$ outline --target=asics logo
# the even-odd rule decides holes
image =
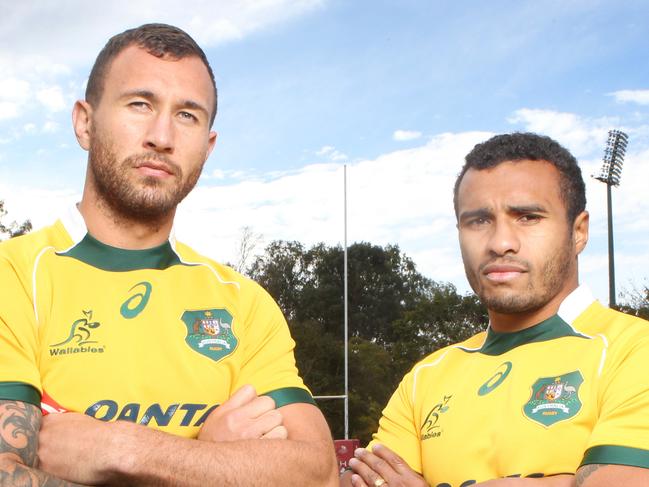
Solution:
[[[150,298],[152,290],[152,285],[148,282],[145,281],[138,283],[129,290],[129,292],[136,290],[136,289],[140,291],[128,298],[122,305],[120,309],[120,312],[123,317],[127,319],[132,319],[138,316],[146,307]]]

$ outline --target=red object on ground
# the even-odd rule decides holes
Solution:
[[[334,440],[334,445],[339,467],[339,472],[341,473],[347,469],[349,460],[354,457],[354,453],[355,449],[359,448],[360,444],[359,439],[350,439],[346,440]]]

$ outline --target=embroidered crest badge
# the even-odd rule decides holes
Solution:
[[[569,373],[551,377],[539,378],[532,387],[532,393],[530,398],[523,407],[524,413],[528,418],[546,427],[550,426],[558,422],[572,418],[580,411],[582,404],[578,396],[579,387],[583,382],[583,376],[578,370]]]
[[[232,331],[233,317],[226,309],[210,309],[206,310],[185,311],[181,318],[187,329],[186,343],[194,350],[217,362],[237,349],[238,340]]]

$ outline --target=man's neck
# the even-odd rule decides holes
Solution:
[[[578,287],[578,282],[576,281],[565,287],[547,303],[539,309],[518,313],[501,313],[488,308],[488,313],[490,321],[490,328],[497,332],[516,332],[524,329],[529,328],[546,320],[557,314],[561,304],[568,295]]]
[[[83,217],[89,233],[95,238],[104,244],[119,248],[135,250],[152,248],[162,244],[169,239],[172,227],[175,210],[162,218],[145,222],[126,218],[116,214],[106,205],[87,197],[86,193],[78,205],[78,209]]]

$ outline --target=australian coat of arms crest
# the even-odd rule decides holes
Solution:
[[[530,419],[544,426],[548,427],[560,421],[572,418],[580,411],[582,404],[578,396],[579,387],[583,382],[582,374],[577,370],[569,373],[551,377],[539,378],[532,387],[532,393],[530,398],[523,407],[524,414]]]
[[[211,309],[203,310],[185,311],[181,318],[187,329],[186,343],[194,350],[216,361],[220,360],[231,353],[237,348],[238,340],[232,331],[233,317],[226,309]]]

